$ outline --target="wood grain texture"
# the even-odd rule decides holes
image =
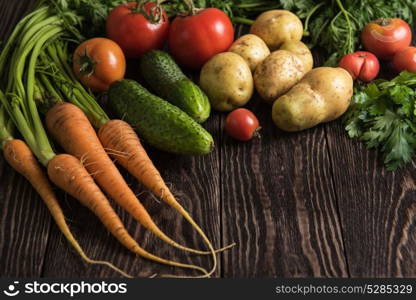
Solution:
[[[363,144],[347,138],[341,122],[325,125],[333,168],[335,187],[337,195],[347,258],[351,275],[353,277],[416,277],[416,175],[414,162],[405,169],[394,172],[388,172],[383,166],[380,156],[374,151],[368,151]]]
[[[307,277],[311,276],[324,277],[347,277],[348,273],[345,258],[339,217],[336,206],[336,198],[332,184],[330,159],[328,155],[324,132],[318,129],[308,133],[286,134],[278,131],[272,123],[269,107],[265,103],[254,102],[250,107],[259,118],[262,127],[262,138],[247,144],[240,144],[225,136],[223,138],[224,149],[221,153],[221,192],[223,201],[223,230],[226,243],[237,239],[239,246],[236,251],[224,254],[225,277]]]

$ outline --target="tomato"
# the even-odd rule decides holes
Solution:
[[[396,19],[381,19],[371,22],[365,26],[362,32],[361,38],[365,49],[371,52],[381,59],[391,59],[395,53],[405,48],[411,44],[412,34],[410,26],[404,20],[395,18]]]
[[[119,44],[127,57],[138,58],[150,50],[162,48],[164,43],[167,39],[169,30],[169,20],[167,15],[163,8],[152,2],[145,3],[141,5],[135,2],[128,3],[119,5],[112,10],[109,15],[106,22],[107,36]]]
[[[359,52],[352,53],[344,56],[339,63],[339,67],[343,68],[350,73],[354,80],[358,78],[359,79],[364,82],[369,82],[376,78],[378,74],[380,69],[380,65],[378,60],[376,56],[369,52],[361,51],[357,51]]]
[[[199,69],[213,56],[219,53],[227,51],[233,42],[234,38],[234,29],[230,19],[225,13],[218,9],[213,8],[209,8],[198,11],[194,14],[189,16],[178,16],[172,22],[169,34],[169,48],[176,61],[181,65],[191,69]]]
[[[406,70],[410,72],[416,72],[416,47],[408,47],[396,53],[393,59],[393,65],[396,71],[399,72]]]
[[[124,78],[126,67],[126,61],[122,50],[114,41],[104,38],[94,38],[81,43],[75,51],[73,58],[73,70],[77,78],[86,86],[95,92],[100,92],[107,91],[109,87],[113,82]]]
[[[238,108],[230,113],[227,117],[225,123],[225,129],[228,135],[238,140],[243,141],[247,141],[253,138],[253,136],[259,136],[258,131],[262,128],[259,126],[259,122],[257,118],[250,110],[242,108]]]

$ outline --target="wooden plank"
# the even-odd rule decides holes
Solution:
[[[270,106],[253,99],[248,107],[257,115],[262,126],[262,138],[248,143],[239,143],[226,136],[222,136],[221,169],[221,183],[223,232],[226,243],[237,240],[239,245],[234,251],[225,253],[223,265],[225,277],[247,277],[251,278],[266,277],[302,277],[306,276],[343,277],[348,276],[335,194],[331,176],[332,167],[328,154],[325,132],[320,128],[296,134],[286,134],[279,131],[274,125],[271,118]]]
[[[41,275],[44,261],[44,256],[46,249],[47,241],[51,224],[51,219],[46,207],[27,181],[21,176],[15,173],[6,163],[1,156],[0,161],[0,270],[1,276],[38,277]],[[9,1],[1,0],[0,5],[0,40],[6,39],[9,35],[14,26],[30,7],[30,2],[18,1]]]
[[[381,156],[374,151],[367,150],[361,142],[349,139],[340,121],[331,124],[325,125],[331,157],[334,167],[333,171],[335,185],[338,201],[346,252],[351,276],[356,277],[416,277],[416,181],[415,162],[402,170],[394,172],[388,172],[382,165]]]
[[[27,182],[24,178],[14,172],[1,157],[0,168],[0,179],[2,183],[0,187],[0,272],[1,276],[37,277],[41,275],[44,261],[44,257],[51,221],[48,210],[36,193]]]
[[[149,153],[155,164],[178,198],[200,224],[217,247],[220,243],[219,180],[219,147],[212,154],[202,157],[193,157],[179,156],[165,153],[149,148]],[[63,205],[66,215],[72,222],[72,228],[80,243],[91,257],[98,259],[111,261],[134,276],[149,276],[156,274],[199,275],[193,271],[163,266],[137,257],[121,246],[114,238],[110,236],[96,218],[88,211],[68,196]],[[48,247],[48,251],[43,276],[50,277],[116,277],[120,275],[104,267],[94,266],[83,264],[78,256],[62,240],[61,234],[53,227]],[[164,204],[158,202],[143,187],[127,176],[131,185],[160,227],[170,236],[182,244],[199,249],[205,249],[204,245],[188,224],[175,212]],[[161,241],[150,234],[117,207],[118,212],[129,231],[138,242],[147,250],[162,257],[188,263],[198,264],[208,268],[212,265],[209,257],[184,254]],[[207,127],[210,132],[214,132],[214,138],[217,144],[219,139],[218,130],[219,119],[216,115],[207,123]],[[214,276],[219,277],[221,268],[220,267]]]

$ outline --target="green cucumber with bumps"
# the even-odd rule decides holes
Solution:
[[[185,75],[170,55],[164,51],[154,50],[147,53],[141,58],[140,65],[141,72],[144,79],[151,88],[154,93],[181,109],[199,123],[202,123],[207,120],[211,112],[211,108],[209,100],[206,94],[193,82]]]
[[[151,93],[145,88],[137,82],[132,80],[122,80],[112,84],[108,93],[108,99],[110,107],[119,118],[124,120],[130,124],[147,143],[161,150],[178,154],[197,155],[202,155],[210,153],[213,149],[214,143],[212,136],[198,123],[179,108],[155,95]]]

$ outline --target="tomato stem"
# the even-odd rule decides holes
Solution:
[[[197,14],[200,10],[201,9],[196,8],[195,4],[194,4],[193,0],[184,0],[185,4],[187,5],[189,9],[188,11],[188,15],[192,16]]]
[[[143,0],[139,2],[138,3],[136,9],[132,9],[133,12],[141,14],[150,22],[153,24],[161,24],[165,22],[163,8],[161,4],[165,1],[163,0],[157,0],[154,6],[149,9],[146,9],[146,4],[150,3],[152,3],[147,0]]]
[[[261,138],[261,134],[260,132],[262,128],[260,125],[254,132],[253,135],[253,137],[260,139]]]
[[[378,20],[377,23],[382,26],[385,26],[390,25],[391,21],[391,19],[386,18],[382,18]]]
[[[85,53],[83,55],[79,55],[79,60],[80,70],[79,70],[82,75],[85,75],[90,76],[94,73],[96,65],[98,64],[97,62],[93,60],[93,58],[88,55],[87,50],[88,49],[85,49]]]

